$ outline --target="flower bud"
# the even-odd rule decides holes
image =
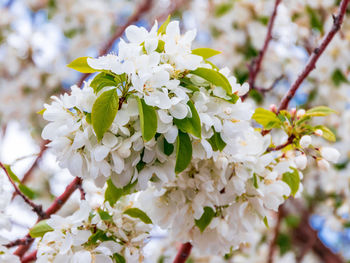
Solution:
[[[314,134],[315,132],[315,136],[316,135],[321,137],[323,135],[323,131],[319,129],[315,130]]]
[[[294,117],[296,113],[296,108],[292,108],[290,111],[291,116]]]
[[[320,153],[323,158],[330,162],[336,163],[338,160],[340,156],[340,153],[335,148],[329,147],[321,147],[320,149]]]
[[[277,108],[275,104],[271,104],[269,107],[270,110],[275,113],[277,112]]]
[[[307,156],[306,158],[305,154],[302,154],[298,156],[294,159],[296,165],[298,169],[302,170],[306,168],[307,162]]]
[[[299,109],[301,110],[298,110],[296,114],[297,114],[297,118],[301,118],[304,114],[305,116],[305,110],[303,109]]]
[[[327,171],[329,170],[330,166],[329,162],[324,159],[319,159],[318,161],[317,159],[317,164],[320,169]]]
[[[311,136],[307,135],[304,135],[300,140],[300,145],[302,148],[306,148],[310,146],[309,145],[312,143],[312,139]]]

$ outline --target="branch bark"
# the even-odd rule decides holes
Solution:
[[[275,250],[276,244],[278,238],[281,222],[284,216],[284,214],[282,208],[283,207],[280,207],[277,214],[277,221],[274,230],[274,235],[269,247],[269,251],[267,261],[267,263],[273,263],[273,258]]]
[[[343,22],[346,11],[348,5],[350,0],[343,0],[340,4],[339,10],[337,16],[333,16],[333,20],[334,20],[332,28],[324,38],[320,46],[315,49],[308,62],[306,66],[298,77],[282,100],[280,105],[278,109],[278,112],[282,110],[287,109],[289,103],[304,80],[305,80],[312,70],[316,68],[316,63],[336,34],[340,30],[342,22]]]
[[[262,62],[267,51],[269,44],[272,39],[272,33],[275,22],[276,17],[277,15],[277,11],[278,7],[281,2],[281,0],[276,0],[275,3],[273,12],[269,21],[267,34],[264,42],[262,50],[260,50],[258,57],[254,59],[248,67],[249,71],[249,77],[248,81],[249,85],[249,89],[254,89],[255,87],[255,83],[257,76],[259,73],[261,69]]]
[[[78,177],[74,177],[76,178],[67,186],[65,190],[60,196],[55,199],[53,203],[45,212],[45,217],[41,218],[39,218],[37,222],[41,221],[41,220],[49,218],[52,214],[56,213],[65,203],[68,199],[74,192],[75,190],[79,188],[82,182],[82,179]],[[30,239],[29,243],[18,247],[14,254],[20,257],[22,257],[30,247],[34,239],[29,236],[31,235],[27,234],[25,238],[22,239]]]
[[[32,209],[38,216],[41,219],[45,217],[45,213],[43,212],[42,207],[41,205],[37,205],[24,195],[13,180],[12,179],[3,163],[0,162],[0,167],[3,169],[14,188],[16,193],[21,196],[21,197]]]
[[[191,243],[187,242],[187,243],[182,244],[173,262],[174,263],[185,263],[188,258],[191,252],[192,247]]]

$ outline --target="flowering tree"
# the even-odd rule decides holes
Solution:
[[[1,179],[0,228],[11,228],[10,208],[18,199],[36,215],[36,222],[24,237],[17,239],[8,236],[0,239],[0,262],[242,262],[345,262],[346,253],[337,254],[321,241],[315,229],[310,226],[310,216],[319,214],[333,231],[344,232],[349,225],[349,123],[348,61],[350,24],[345,18],[349,1],[305,1],[259,0],[191,2],[173,1],[166,4],[162,1],[100,1],[85,1],[27,1],[33,12],[48,10],[49,24],[61,28],[68,41],[64,54],[50,57],[51,68],[40,65],[33,31],[22,33],[11,24],[12,10],[8,5],[2,12],[8,16],[2,33],[7,40],[2,49],[17,68],[2,67],[3,83],[12,84],[13,89],[3,90],[1,109],[3,130],[6,135],[6,124],[13,119],[21,120],[24,127],[35,127],[34,138],[42,137],[40,152],[29,170],[21,177],[15,174],[11,165],[1,162]],[[50,192],[44,187],[32,190],[38,163],[46,151],[51,151],[62,170],[67,168],[73,179],[64,191],[50,202]],[[187,11],[198,24],[198,38],[196,28],[180,34],[180,22],[168,14],[182,15],[185,22]],[[135,9],[125,23],[115,28],[113,17],[119,5],[117,16],[122,16],[122,6]],[[91,47],[100,48],[98,39],[107,37],[114,32],[95,55],[87,56]],[[142,17],[152,22],[151,29],[135,25]],[[61,83],[70,78],[78,83],[63,91]],[[166,232],[160,243],[154,239],[158,228]],[[69,201],[75,192],[80,192],[76,207]],[[29,109],[18,105],[17,101],[27,101],[33,106]],[[204,48],[201,40],[205,34],[211,38]],[[61,69],[62,63],[70,60],[66,74]],[[69,76],[73,70],[80,72],[79,79]],[[70,211],[58,214],[63,206],[71,206]],[[28,74],[36,76],[37,81],[28,81]],[[36,192],[42,193],[40,202],[35,200]],[[28,45],[15,45],[24,39]],[[44,173],[40,176],[48,181],[48,175]]]

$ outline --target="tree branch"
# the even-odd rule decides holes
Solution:
[[[285,143],[277,146],[275,147],[271,147],[267,148],[266,152],[267,150],[267,152],[276,151],[280,150],[293,143],[293,141],[295,137],[294,135],[291,135]]]
[[[249,89],[255,89],[255,83],[257,76],[260,71],[262,63],[263,60],[268,48],[270,42],[272,38],[272,34],[273,28],[277,14],[277,10],[279,5],[281,2],[281,0],[276,0],[275,3],[273,12],[269,21],[267,34],[264,42],[262,50],[260,50],[258,57],[252,60],[251,64],[248,66],[249,72],[249,77],[248,81],[249,85]]]
[[[24,195],[21,191],[17,186],[16,184],[12,179],[4,165],[0,162],[0,165],[2,169],[3,169],[14,188],[16,193],[21,196],[21,197],[32,209],[38,216],[39,218],[43,218],[45,217],[45,213],[43,212],[42,207],[41,205],[37,205]]]
[[[82,179],[78,177],[75,177],[73,181],[67,186],[65,190],[60,196],[55,199],[53,203],[45,212],[45,217],[41,218],[39,218],[37,222],[41,221],[41,220],[49,218],[52,214],[56,213],[65,203],[75,190],[79,188],[82,183]],[[18,247],[14,254],[20,257],[22,257],[30,247],[34,239],[29,236],[31,235],[27,234],[25,238],[22,239],[28,239],[29,237],[30,241],[29,240],[28,244],[22,245]],[[16,242],[15,240],[11,243]]]
[[[30,254],[26,256],[21,259],[21,263],[26,263],[36,260],[36,258],[37,250],[34,251],[30,253]]]
[[[275,248],[279,233],[281,222],[284,216],[284,214],[282,208],[283,207],[280,207],[277,214],[277,221],[274,230],[274,235],[269,247],[269,251],[267,261],[267,263],[273,263],[273,259]]]
[[[126,28],[140,19],[145,12],[146,12],[151,8],[153,0],[144,0],[142,4],[139,7],[134,13],[134,14],[130,16],[127,22],[123,26],[119,27],[115,33],[114,34],[103,47],[99,52],[99,56],[101,56],[106,55],[113,45],[116,40],[122,36]],[[86,73],[88,74],[83,74],[77,84],[80,88],[84,81],[90,74]]]
[[[174,263],[185,263],[188,258],[191,252],[192,247],[191,243],[187,242],[187,243],[182,244],[173,262]]]
[[[343,0],[340,4],[339,10],[337,16],[333,16],[333,20],[334,20],[332,28],[325,37],[322,42],[320,46],[315,49],[308,62],[306,66],[297,79],[293,84],[286,95],[284,96],[278,109],[278,112],[282,110],[287,109],[289,103],[302,83],[316,66],[316,63],[329,44],[336,34],[340,29],[345,16],[346,10],[350,0]]]

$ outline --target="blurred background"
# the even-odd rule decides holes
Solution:
[[[11,165],[13,171],[28,187],[26,195],[47,207],[65,188],[72,178],[68,171],[60,168],[40,137],[41,131],[45,124],[39,112],[53,95],[58,96],[75,84],[80,85],[90,78],[65,66],[75,58],[83,56],[95,57],[117,51],[117,43],[122,36],[125,25],[134,24],[150,29],[155,21],[163,22],[170,13],[173,19],[180,20],[182,30],[197,28],[195,47],[210,47],[224,52],[212,60],[219,65],[229,67],[240,83],[248,81],[250,64],[258,55],[264,43],[270,18],[275,4],[273,0],[71,0],[0,0],[0,161]],[[275,260],[292,262],[312,262],[313,256],[304,256],[298,261],[295,251],[300,251],[300,247],[314,245],[303,239],[303,229],[299,230],[302,237],[295,237],[292,233],[301,223],[310,224],[320,240],[332,251],[350,259],[349,186],[350,168],[348,164],[350,148],[349,76],[350,56],[350,22],[348,17],[341,32],[333,41],[319,62],[317,68],[303,85],[291,103],[290,107],[309,107],[322,104],[338,110],[341,114],[326,120],[327,124],[338,130],[336,146],[343,155],[342,162],[327,173],[329,180],[322,180],[317,177],[321,172],[315,168],[304,172],[305,192],[296,203],[287,204],[287,209],[293,211],[286,221],[277,242],[279,251]],[[271,103],[277,104],[305,64],[313,50],[332,25],[332,13],[336,12],[339,0],[283,0],[279,7],[271,42],[264,59],[261,71],[256,80],[256,89],[251,90],[247,99],[256,105],[268,108]],[[0,236],[15,239],[24,236],[37,219],[29,209],[23,210],[23,201],[15,196],[12,207],[1,212],[0,216],[9,219],[12,225],[0,230]],[[148,248],[149,262],[155,262],[163,256],[176,252],[176,245],[166,243],[166,232],[156,229]],[[258,233],[254,253],[264,255],[257,261],[249,258],[248,248],[242,248],[242,253],[235,262],[265,262],[267,248],[259,247],[260,240],[272,239],[273,225]],[[98,205],[103,199],[103,194],[89,182],[84,182],[85,189],[93,196],[91,201]],[[59,214],[68,215],[79,205],[79,193],[75,193]],[[193,262],[223,262],[213,258],[203,261],[195,260],[201,257],[194,251]],[[318,253],[310,249],[306,254]]]

